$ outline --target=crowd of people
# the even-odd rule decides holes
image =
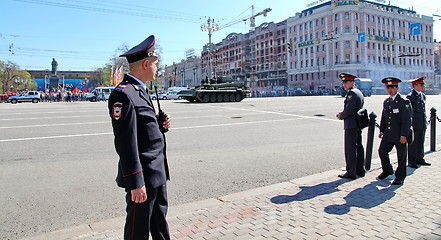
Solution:
[[[53,89],[55,90],[47,91],[39,91],[40,98],[40,102],[69,102],[84,101],[88,101],[87,96],[88,92],[79,91],[75,91],[59,89]],[[1,94],[0,95],[0,102],[8,102],[9,97],[14,96],[18,96],[28,91],[29,90],[19,90],[21,91],[14,92],[8,91],[7,93]],[[100,96],[96,97],[97,101],[99,101],[102,97]]]

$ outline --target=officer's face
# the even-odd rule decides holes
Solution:
[[[425,86],[425,85],[420,83],[418,84],[413,85],[413,86],[416,91],[420,91],[420,92],[424,90]]]
[[[354,85],[354,81],[343,81],[343,83],[342,83],[345,90],[350,90]]]
[[[399,88],[396,86],[388,86],[387,85],[386,90],[390,96],[395,96],[397,93]]]
[[[143,63],[145,64],[146,76],[146,80],[149,81],[154,81],[155,79],[155,75],[157,71],[158,58],[150,58],[150,57]]]

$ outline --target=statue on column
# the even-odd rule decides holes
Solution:
[[[56,60],[55,59],[54,57],[51,64],[52,66],[52,71],[51,71],[53,75],[57,75],[57,68],[58,64]]]

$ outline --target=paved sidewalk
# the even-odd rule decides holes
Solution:
[[[378,159],[374,159],[373,169],[365,177],[352,181],[344,180],[337,177],[341,170],[334,170],[282,183],[208,200],[172,207],[168,218],[173,239],[325,239],[441,239],[441,152],[427,154],[425,159],[434,165],[427,167],[421,167],[415,170],[408,167],[408,175],[403,186],[391,186],[393,175],[384,180],[377,180],[376,176],[381,172]],[[29,239],[72,239],[81,240],[104,239],[122,239],[124,218],[120,217],[38,236]],[[397,157],[393,153],[392,160]]]

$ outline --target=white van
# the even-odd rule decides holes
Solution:
[[[114,89],[116,87],[97,87],[91,92],[86,95],[86,100],[93,102],[101,100],[101,101],[106,100],[108,100],[111,93]]]

